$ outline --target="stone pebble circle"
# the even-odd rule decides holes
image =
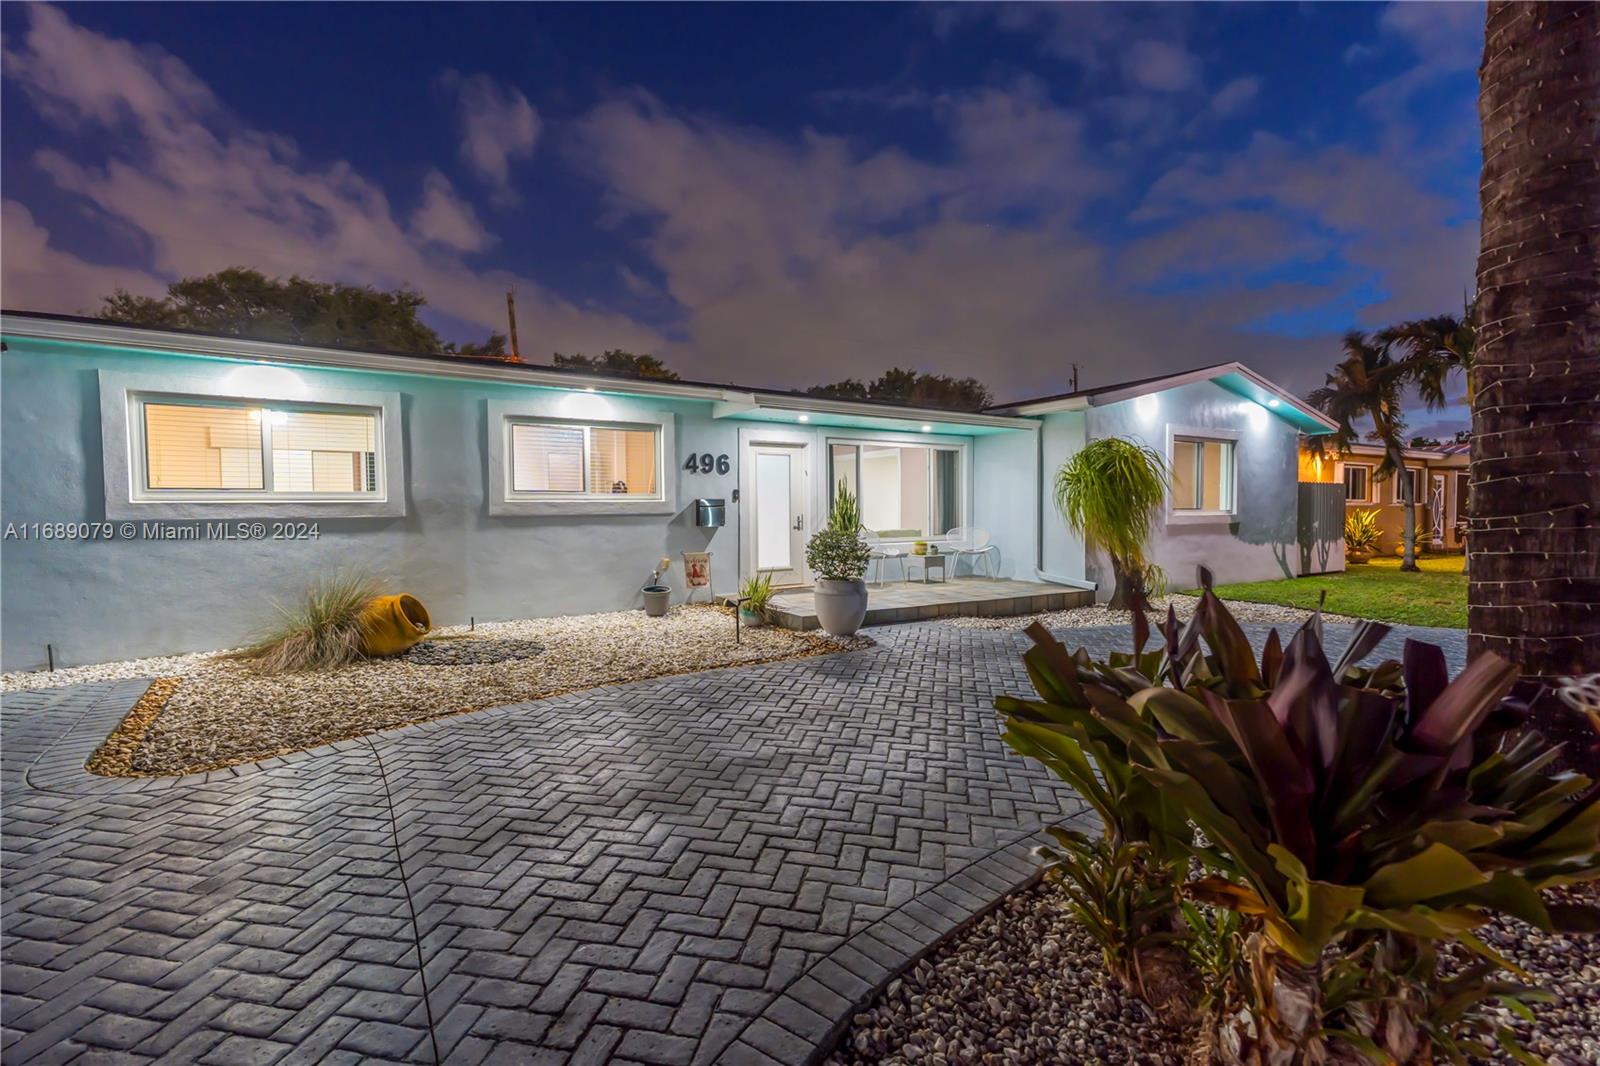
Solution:
[[[397,658],[407,663],[428,666],[451,666],[493,663],[530,658],[540,655],[545,651],[545,646],[533,640],[489,637],[477,638],[422,641]]]

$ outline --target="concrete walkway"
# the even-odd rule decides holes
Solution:
[[[1082,803],[1040,769],[1012,754],[997,739],[990,701],[997,692],[1027,692],[1019,634],[927,624],[875,630],[880,647],[862,652],[667,678],[445,719],[252,766],[179,779],[107,780],[86,774],[83,761],[143,690],[140,681],[9,695],[3,705],[0,1055],[7,1062],[197,1061],[207,1063],[344,1062],[805,1062],[894,971],[1033,873],[1027,852],[1044,825],[1081,817]],[[1121,628],[1063,634],[1102,652],[1126,640]]]

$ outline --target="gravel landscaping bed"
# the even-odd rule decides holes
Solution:
[[[1183,1062],[1185,1032],[1162,1024],[1141,1000],[1123,993],[1105,971],[1097,946],[1060,903],[1057,888],[1045,882],[1011,895],[974,925],[894,981],[871,1006],[857,1014],[827,1063],[831,1066],[920,1063],[983,1064],[1037,1064],[1043,1066],[1095,1063],[1164,1066]]]
[[[817,655],[871,646],[867,638],[840,639],[770,627],[744,630],[742,644],[734,645],[731,613],[722,607],[677,606],[665,618],[650,618],[637,611],[486,624],[469,633],[461,627],[440,630],[420,649],[391,659],[366,661],[337,670],[273,676],[258,674],[250,663],[212,654],[163,661],[182,664],[168,698],[155,717],[130,715],[91,762],[96,772],[135,776],[174,775],[248,762],[430,718],[537,699],[571,691],[680,673]],[[109,673],[154,662],[97,666],[104,676],[145,676]]]
[[[943,623],[965,628],[999,630],[1025,628],[1035,620],[1052,629],[1059,629],[1128,624],[1130,615],[1127,611],[1110,609],[1103,606],[1088,606],[1056,611],[1001,617],[949,617],[938,619]],[[1312,612],[1296,608],[1227,600],[1228,611],[1240,622],[1298,626],[1311,616]],[[1172,606],[1180,620],[1187,620],[1197,607],[1200,598],[1184,595],[1153,598],[1149,617],[1153,626],[1165,620],[1168,604]],[[1324,613],[1323,620],[1334,623],[1353,622],[1358,619]]]
[[[877,1066],[881,1064],[1117,1064],[1165,1066],[1184,1063],[1197,1042],[1197,1033],[1164,1023],[1140,999],[1123,993],[1105,971],[1097,946],[1062,905],[1058,887],[1043,881],[1002,901],[995,909],[888,986],[872,1004],[857,1013],[827,1062],[828,1066]],[[1510,918],[1499,918],[1479,931],[1486,941],[1531,973],[1533,983],[1557,996],[1555,1002],[1531,1004],[1537,1021],[1532,1025],[1502,1010],[1503,1021],[1514,1026],[1524,1047],[1556,1066],[1600,1064],[1600,937],[1544,934]],[[1600,899],[1600,888],[1593,884],[1556,892],[1571,901]],[[1497,1052],[1492,1062],[1512,1063],[1511,1057]]]

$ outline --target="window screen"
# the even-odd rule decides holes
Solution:
[[[1173,443],[1172,474],[1173,510],[1191,510],[1213,512],[1230,512],[1233,508],[1233,442],[1176,438]]]
[[[568,424],[516,422],[510,428],[511,491],[519,493],[544,493],[569,495],[651,497],[660,495],[658,434],[657,430]]]

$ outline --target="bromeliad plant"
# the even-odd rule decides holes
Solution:
[[[1363,509],[1358,508],[1347,513],[1344,523],[1344,540],[1347,553],[1354,557],[1366,557],[1375,551],[1382,535],[1377,510],[1372,508]]]
[[[1080,788],[1107,821],[1109,838],[1136,831],[1162,856],[1193,854],[1211,873],[1183,887],[1187,896],[1237,913],[1243,920],[1241,1008],[1216,1015],[1215,1048],[1225,1062],[1270,1064],[1326,1061],[1336,1048],[1359,1048],[1402,1063],[1464,1045],[1470,1004],[1486,997],[1515,1000],[1515,992],[1488,979],[1504,963],[1472,931],[1499,912],[1548,930],[1600,930],[1600,912],[1542,901],[1541,889],[1600,877],[1600,793],[1583,777],[1548,770],[1559,751],[1537,734],[1512,732],[1526,722],[1526,706],[1510,697],[1517,669],[1493,654],[1481,655],[1452,681],[1439,647],[1408,640],[1401,661],[1357,667],[1389,631],[1373,622],[1359,626],[1338,662],[1329,664],[1318,617],[1304,625],[1284,649],[1273,632],[1259,660],[1204,576],[1205,593],[1190,626],[1181,629],[1169,608],[1163,647],[1147,652],[1148,626],[1134,613],[1135,652],[1096,665],[1081,651],[1074,657],[1036,626],[1027,664],[1041,701],[997,700],[1007,740]],[[1458,942],[1492,965],[1444,999],[1433,961],[1436,944]],[[1374,973],[1373,960],[1409,959],[1402,975]]]

